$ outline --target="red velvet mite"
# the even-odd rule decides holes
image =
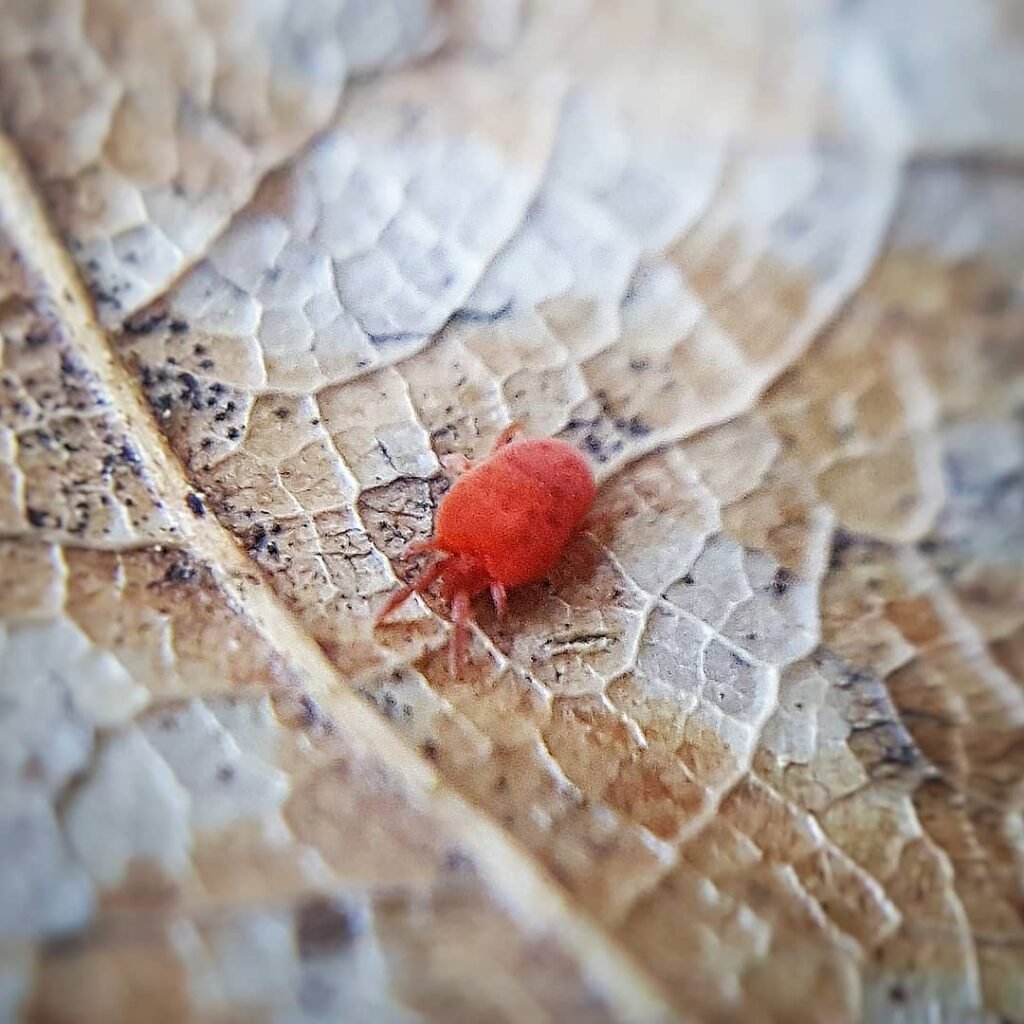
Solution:
[[[449,605],[455,630],[449,653],[452,674],[456,676],[464,654],[472,597],[488,589],[499,617],[505,610],[507,589],[539,579],[551,570],[590,508],[596,493],[592,472],[581,454],[567,443],[551,438],[511,440],[519,427],[515,423],[504,430],[487,460],[463,473],[439,504],[434,538],[410,547],[407,554],[432,551],[442,554],[420,576],[393,594],[377,617],[378,624],[414,593],[422,592],[440,578],[442,595]]]

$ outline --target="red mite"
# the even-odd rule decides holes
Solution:
[[[434,538],[409,547],[408,554],[434,550],[443,556],[426,568],[420,576],[393,594],[377,617],[378,624],[414,593],[422,592],[440,578],[442,596],[450,606],[455,638],[449,650],[450,669],[456,676],[466,649],[471,598],[488,589],[499,617],[505,612],[507,589],[539,579],[552,569],[590,508],[596,492],[592,471],[580,453],[567,443],[554,439],[510,440],[519,428],[515,423],[504,430],[487,460],[463,473],[439,504]]]

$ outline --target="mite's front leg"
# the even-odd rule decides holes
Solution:
[[[379,625],[396,609],[405,601],[414,594],[426,590],[443,573],[449,559],[442,559],[429,566],[414,580],[402,587],[391,596],[375,619],[374,626]]]
[[[468,641],[468,623],[473,622],[469,594],[465,591],[460,591],[455,594],[451,608],[451,616],[454,628],[454,635],[449,647],[449,670],[452,677],[457,678],[465,657],[465,653]]]
[[[523,431],[523,425],[518,421],[512,421],[501,431],[492,448],[491,452],[492,454],[507,444],[517,435]]]
[[[499,619],[504,617],[507,609],[507,591],[503,584],[496,582],[492,582],[489,589],[493,604]]]

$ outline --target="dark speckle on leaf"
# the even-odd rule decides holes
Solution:
[[[81,367],[77,365],[72,356],[68,353],[62,353],[60,357],[60,367],[62,374],[73,378],[82,375],[83,371]]]
[[[857,541],[856,537],[842,528],[837,528],[834,532],[829,566],[830,570],[835,571],[841,568],[845,554],[856,545]]]
[[[202,398],[198,382],[195,376],[187,372],[178,373],[178,382],[183,386],[180,395],[181,400],[187,402],[193,409],[198,411],[203,407]]]
[[[121,309],[121,303],[112,290],[108,291],[93,283],[90,287],[90,292],[97,303],[111,306],[116,309]]]
[[[770,584],[770,588],[775,595],[780,596],[784,595],[794,581],[793,575],[787,568],[781,567],[776,572]]]
[[[651,428],[638,416],[633,416],[626,422],[626,428],[630,435],[636,437],[645,436],[651,432]]]
[[[333,724],[329,718],[324,715],[318,703],[306,693],[299,697],[299,704],[301,712],[301,723],[308,728],[313,728],[318,726],[326,732],[332,732]]]
[[[473,871],[474,867],[473,861],[469,855],[462,850],[456,847],[448,851],[445,856],[444,863],[446,870],[454,873],[465,874]]]
[[[144,335],[157,329],[166,319],[167,312],[159,309],[145,309],[127,319],[124,324],[125,332],[134,335]]]
[[[172,564],[165,572],[162,582],[167,584],[184,583],[190,582],[196,577],[197,573],[195,567],[184,561],[180,561]]]
[[[301,905],[296,913],[296,935],[300,955],[303,959],[334,954],[349,946],[364,931],[360,914],[338,900],[327,897],[314,897]]]

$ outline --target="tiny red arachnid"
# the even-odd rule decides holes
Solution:
[[[443,597],[450,607],[455,636],[449,650],[451,675],[457,675],[464,655],[472,597],[488,589],[499,617],[505,610],[507,589],[539,579],[551,570],[592,505],[596,492],[593,473],[582,455],[569,444],[553,438],[512,440],[520,427],[514,423],[503,431],[487,459],[463,473],[443,498],[437,512],[434,537],[410,547],[406,554],[434,551],[443,555],[418,577],[393,594],[376,618],[378,624],[413,594],[424,591],[440,578]]]

